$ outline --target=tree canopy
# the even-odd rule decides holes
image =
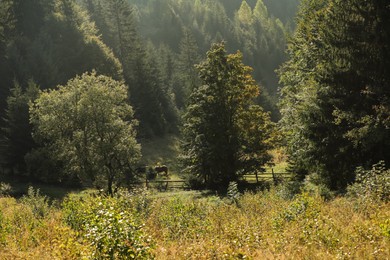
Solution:
[[[121,83],[105,76],[99,76],[94,73],[87,73],[70,80],[65,86],[59,86],[55,89],[42,92],[31,106],[31,121],[34,126],[34,135],[35,139],[48,146],[55,158],[64,162],[68,173],[77,175],[83,180],[89,180],[97,184],[106,183],[108,192],[113,193],[112,187],[123,175],[128,174],[130,178],[135,178],[131,171],[131,167],[140,158],[140,146],[135,139],[136,133],[134,128],[137,123],[133,118],[133,108],[128,104],[127,87]]]
[[[319,173],[326,184],[333,189],[341,189],[354,180],[354,171],[357,166],[369,167],[382,160],[390,161],[390,140],[389,121],[390,115],[389,58],[390,51],[388,43],[389,39],[390,6],[387,1],[324,0],[322,1],[304,1],[300,13],[296,32],[289,45],[290,60],[283,65],[280,71],[281,81],[283,85],[281,107],[284,127],[290,152],[290,157],[300,169]]]
[[[273,125],[269,118],[269,114],[265,113],[260,106],[254,104],[254,99],[259,93],[259,88],[250,74],[252,69],[242,63],[242,53],[227,55],[224,43],[213,44],[207,55],[207,59],[198,65],[199,75],[202,85],[195,89],[191,96],[184,119],[184,127],[183,131],[184,141],[182,157],[186,172],[195,180],[210,188],[226,188],[229,182],[237,180],[241,174],[258,170],[271,159],[267,152],[273,145]]]

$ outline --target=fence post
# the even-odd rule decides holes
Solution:
[[[274,170],[275,169],[271,168],[272,175],[274,184],[276,187],[277,183],[277,180],[275,175]]]

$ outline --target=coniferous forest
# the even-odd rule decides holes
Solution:
[[[381,0],[0,0],[0,259],[336,259],[386,259],[390,257],[390,72],[390,1]]]

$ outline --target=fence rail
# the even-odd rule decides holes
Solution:
[[[175,190],[189,190],[190,188],[187,183],[183,180],[146,180],[144,181],[134,182],[129,185],[134,186],[142,186],[148,188],[156,189],[160,191]],[[242,176],[244,180],[250,183],[271,182],[275,184],[285,181],[291,180],[293,174],[285,172],[278,173],[273,171],[271,172],[266,172],[259,174],[247,174]]]
[[[283,181],[287,181],[292,179],[292,175],[291,173],[283,172],[278,173],[273,171],[271,172],[266,172],[259,174],[249,174],[243,175],[243,179],[248,182],[253,182],[257,183],[266,181],[268,182],[272,182],[275,184],[277,184]]]
[[[146,181],[138,182],[134,182],[130,184],[133,186],[143,186],[147,188],[154,188],[160,190],[158,191],[163,191],[179,189],[183,190],[190,189],[190,188],[184,180],[144,180]]]

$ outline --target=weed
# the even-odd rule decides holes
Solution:
[[[373,166],[371,170],[365,170],[361,167],[357,168],[356,173],[356,182],[348,187],[348,193],[350,196],[362,198],[364,200],[381,200],[386,202],[390,201],[390,169],[386,169],[384,160]]]
[[[74,229],[80,232],[82,238],[86,240],[93,249],[91,257],[97,259],[129,259],[152,258],[151,249],[152,243],[150,237],[144,234],[143,229],[143,224],[139,223],[134,214],[134,203],[129,198],[130,194],[124,194],[121,196],[111,197],[87,195],[83,197],[70,196],[64,201],[63,206],[64,217],[67,223]]]
[[[34,190],[34,188],[30,186],[28,190],[27,196],[24,196],[20,199],[21,203],[30,207],[33,213],[36,217],[40,217],[42,218],[46,216],[49,213],[50,209],[49,201],[48,197],[45,196],[40,194],[40,190],[38,189]]]
[[[0,182],[0,197],[2,197],[10,195],[10,194],[12,190],[12,188],[10,184],[6,183]]]

